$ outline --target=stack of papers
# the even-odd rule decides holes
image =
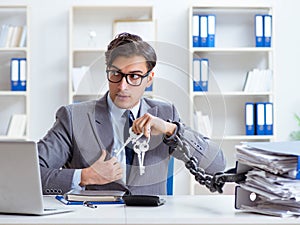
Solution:
[[[238,208],[245,211],[283,217],[286,216],[300,216],[300,176],[298,161],[299,161],[298,157],[300,154],[300,142],[272,142],[246,143],[236,146],[237,152],[236,156],[239,164],[247,165],[251,169],[247,172],[245,182],[239,184],[239,187],[247,192],[239,192],[242,193],[250,193],[255,195],[255,201],[249,202],[245,201],[240,204]],[[237,199],[246,199],[240,196],[237,196]]]

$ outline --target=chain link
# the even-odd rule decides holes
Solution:
[[[198,167],[198,160],[195,156],[190,156],[189,145],[183,140],[177,136],[176,137],[176,142],[177,146],[172,150],[174,150],[173,155],[175,152],[175,155],[185,162],[185,166],[195,178],[196,181],[201,185],[203,185],[211,191],[209,192],[214,192],[223,193],[222,189],[226,182],[239,182],[245,180],[245,174],[227,174],[222,172],[218,172],[213,175],[206,174],[203,168]]]

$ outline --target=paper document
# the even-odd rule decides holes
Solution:
[[[264,142],[246,143],[236,146],[237,153],[236,156],[238,163],[249,166],[249,170],[246,174],[246,179],[244,182],[240,183],[236,191],[236,208],[249,212],[254,212],[263,214],[283,217],[290,216],[300,216],[300,189],[299,166],[300,144],[299,140],[294,142]],[[250,196],[254,194],[255,199],[250,201]]]

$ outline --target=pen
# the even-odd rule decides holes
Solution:
[[[84,204],[83,205],[90,208],[97,208],[97,206],[90,202],[86,201],[82,203]]]

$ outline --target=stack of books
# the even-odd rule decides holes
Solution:
[[[68,192],[61,196],[56,196],[56,199],[67,205],[81,205],[88,202],[88,203],[95,204],[122,204],[124,203],[122,197],[123,197],[125,193],[124,191],[110,190],[72,190]]]
[[[246,172],[246,180],[240,183],[236,190],[236,208],[244,211],[282,217],[289,216],[300,216],[300,141],[295,141],[293,142],[260,142],[246,143],[236,146],[237,152],[236,157],[238,162],[237,171],[239,173]]]

